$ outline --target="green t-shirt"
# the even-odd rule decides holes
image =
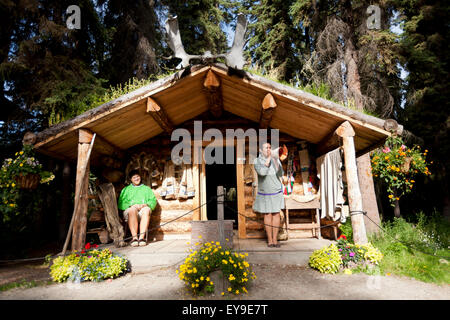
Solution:
[[[153,212],[154,208],[155,209],[157,202],[156,198],[151,188],[143,184],[136,186],[131,184],[126,187],[122,189],[119,197],[118,206],[119,210],[125,210],[131,206],[137,204],[147,204]]]

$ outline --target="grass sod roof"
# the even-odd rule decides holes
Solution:
[[[325,139],[344,121],[349,121],[355,129],[355,148],[357,153],[366,152],[379,146],[391,133],[385,129],[388,121],[362,113],[306,92],[245,71],[236,72],[223,64],[216,63],[208,66],[202,65],[193,66],[188,70],[182,70],[101,105],[74,118],[57,124],[38,133],[35,145],[36,150],[56,158],[71,160],[75,160],[77,156],[78,130],[82,128],[91,130],[118,150],[126,150],[164,132],[158,124],[147,112],[147,98],[150,97],[161,106],[174,127],[209,110],[207,97],[204,92],[203,81],[209,69],[220,79],[224,110],[258,123],[261,115],[261,103],[268,92],[276,99],[277,107],[271,119],[270,126],[299,139],[306,140],[316,145]],[[401,134],[403,127],[399,124],[395,133]]]

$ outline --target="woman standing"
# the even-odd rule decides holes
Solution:
[[[264,221],[268,242],[268,247],[281,247],[277,240],[280,223],[280,210],[285,208],[282,184],[281,179],[284,173],[280,160],[277,158],[272,158],[272,151],[270,143],[264,143],[262,146],[259,157],[254,160],[254,168],[258,175],[258,191],[254,201],[253,210],[262,214],[264,214]]]

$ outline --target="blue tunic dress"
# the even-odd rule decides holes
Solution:
[[[284,173],[281,163],[279,159],[272,159],[269,167],[265,166],[266,159],[261,155],[254,160],[254,168],[258,175],[258,191],[253,206],[253,210],[260,213],[278,213],[280,210],[285,208],[285,205],[282,184],[280,179]],[[278,163],[278,171],[275,165],[276,160]]]

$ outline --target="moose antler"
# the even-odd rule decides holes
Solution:
[[[247,28],[247,21],[244,14],[239,13],[237,17],[237,22],[235,31],[235,35],[232,47],[230,51],[226,55],[226,64],[232,68],[241,70],[245,64],[245,60],[243,54],[243,50],[245,43],[244,39]]]
[[[204,55],[191,55],[187,54],[182,43],[178,23],[177,18],[170,15],[165,24],[167,33],[169,40],[169,46],[174,53],[174,57],[182,59],[181,65],[184,68],[188,67],[192,58],[201,59],[204,61],[210,61],[221,57],[226,59],[227,66],[237,69],[242,69],[245,62],[243,54],[243,48],[245,44],[244,38],[247,27],[247,21],[244,14],[239,13],[237,17],[235,36],[231,50],[225,54],[212,55],[210,51],[206,51]]]

